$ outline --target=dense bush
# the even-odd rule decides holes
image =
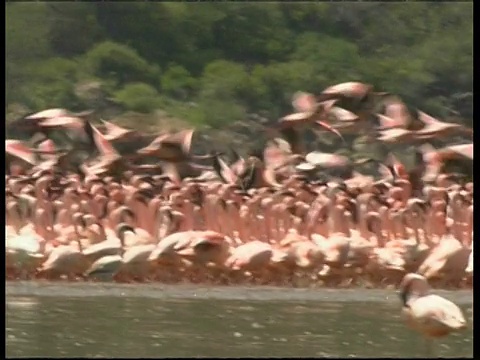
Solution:
[[[184,67],[177,65],[172,65],[167,68],[161,79],[161,86],[163,91],[166,95],[179,100],[187,100],[191,95],[192,97],[193,92],[196,87],[197,82],[188,71]]]
[[[141,57],[138,54],[135,50],[125,45],[118,44],[113,42],[108,41],[97,45],[85,54],[83,61],[86,67],[86,71],[90,74],[101,79],[106,79],[114,81],[119,87],[129,82],[142,81],[149,82],[154,84],[159,81],[159,70],[157,66],[152,66]]]
[[[132,83],[126,85],[120,90],[115,93],[114,99],[120,104],[124,106],[126,110],[138,111],[139,112],[148,113],[153,111],[157,108],[159,95],[155,88],[147,84],[141,83]]]

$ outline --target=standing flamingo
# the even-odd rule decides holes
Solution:
[[[467,323],[463,314],[459,307],[452,302],[440,296],[434,294],[430,294],[430,288],[426,279],[421,275],[413,273],[408,273],[403,279],[399,287],[400,291],[399,294],[402,301],[402,314],[408,326],[417,331],[426,337],[429,350],[431,352],[431,339],[445,336],[453,332],[466,328]]]

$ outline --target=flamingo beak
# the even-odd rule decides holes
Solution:
[[[345,142],[345,140],[339,131],[331,126],[331,125],[325,122],[318,120],[317,119],[316,124],[317,124],[323,127],[329,131],[335,134],[342,139],[343,142]]]
[[[191,256],[195,255],[195,252],[193,248],[189,247],[188,247],[181,250],[177,251],[177,254],[181,256]]]
[[[152,252],[149,256],[147,260],[149,262],[155,262],[157,261],[159,257],[158,253]]]

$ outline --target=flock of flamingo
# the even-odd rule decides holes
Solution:
[[[16,124],[30,141],[6,139],[6,279],[60,279],[97,281],[232,284],[246,283],[300,286],[375,287],[400,285],[406,274],[416,273],[436,287],[471,287],[473,282],[473,185],[462,174],[446,172],[445,163],[451,160],[468,164],[473,161],[473,144],[471,140],[436,148],[430,145],[439,139],[471,137],[472,130],[456,123],[442,122],[420,111],[414,115],[397,96],[373,91],[372,86],[355,81],[329,87],[318,96],[302,92],[294,94],[292,103],[296,112],[282,118],[270,129],[272,136],[261,151],[254,151],[243,157],[233,150],[221,152],[217,149],[201,154],[191,153],[193,130],[148,135],[107,122],[94,126],[91,111],[75,114],[63,109],[50,109],[19,119]],[[416,164],[408,169],[391,153],[384,159],[352,159],[338,154],[307,150],[303,135],[305,129],[332,133],[343,146],[346,134],[365,134],[372,142],[381,142],[387,146],[416,146]],[[366,174],[364,168],[375,169]]]

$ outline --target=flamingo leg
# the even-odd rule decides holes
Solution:
[[[426,357],[429,358],[434,358],[433,340],[429,338],[425,338],[425,343]]]

